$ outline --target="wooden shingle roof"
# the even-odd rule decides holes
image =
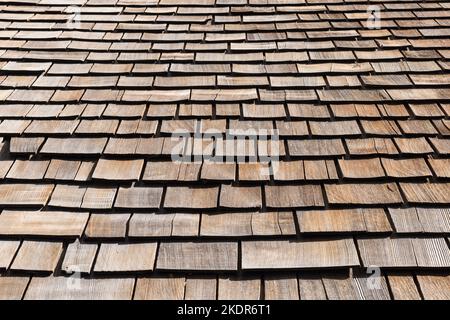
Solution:
[[[357,0],[76,0],[0,0],[0,299],[450,299],[450,1],[444,0],[365,1]],[[368,286],[368,268],[380,268],[378,287]],[[78,288],[67,285],[74,273],[82,274]]]

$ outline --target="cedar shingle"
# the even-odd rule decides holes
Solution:
[[[319,232],[359,232],[367,230],[364,218],[364,211],[352,210],[323,210],[319,211],[297,211],[297,219],[299,224],[300,232],[306,233]]]
[[[431,172],[423,159],[401,159],[397,160],[385,158],[380,159],[388,177],[393,177],[397,178],[420,177],[426,177],[431,176]]]
[[[321,241],[289,241],[285,240],[273,241],[242,241],[242,269],[284,269],[338,267],[359,265],[358,257],[355,246],[352,240],[348,239]]]
[[[423,295],[425,300],[448,300],[450,296],[450,275],[418,275],[417,278],[421,291]]]
[[[283,208],[306,207],[320,207],[324,206],[321,187],[317,185],[301,185],[299,186],[266,186],[265,188],[266,206],[270,208]]]
[[[387,276],[387,277],[391,291],[395,300],[421,300],[421,298],[413,278],[412,276],[405,274],[393,274]]]
[[[374,158],[376,159],[352,160],[343,160],[339,159],[338,163],[339,163],[340,168],[344,178],[377,178],[384,177],[385,175],[383,168],[381,164],[380,159]]]
[[[390,300],[390,296],[387,284],[384,276],[376,275],[368,275],[362,273],[361,275],[357,274],[352,277],[348,277],[347,275],[338,275],[326,276],[322,278],[323,283],[329,300]],[[372,284],[376,282],[376,285]]]
[[[82,234],[85,226],[89,217],[89,213],[85,213],[46,211],[37,211],[33,212],[25,211],[3,211],[0,217],[0,234],[5,235],[12,235],[16,236],[20,235],[31,236],[67,236],[80,237]]]
[[[7,206],[21,205],[28,206],[44,206],[50,197],[54,186],[49,184],[41,184],[37,185],[25,184],[2,184],[0,187],[0,204]]]
[[[116,243],[107,244],[103,243],[100,247],[94,268],[94,272],[119,272],[142,271],[152,271],[156,254],[157,243],[118,244]]]
[[[79,279],[79,287],[75,286],[70,288],[67,287],[67,278],[63,277],[48,277],[44,278],[34,277],[31,281],[28,289],[25,295],[24,299],[29,300],[37,300],[41,299],[54,300],[130,300],[132,297],[135,279]]]
[[[401,183],[400,186],[402,190],[405,195],[406,200],[411,203],[422,203],[435,204],[448,203],[450,200],[450,184],[446,183],[440,183],[442,184],[434,183]]]
[[[252,214],[250,213],[222,213],[218,214],[202,214],[200,233],[201,236],[248,236],[252,235],[252,224],[251,226]]]
[[[151,278],[142,278],[137,280],[136,286],[136,290],[134,298],[136,300],[181,300],[184,298],[185,284],[185,279],[181,277],[176,277],[172,278],[168,277],[153,277]]]
[[[66,251],[63,262],[61,268],[64,272],[69,273],[75,272],[86,273],[90,273],[96,254],[98,245],[94,244],[82,244],[77,240],[69,245]]]
[[[90,187],[87,188],[83,198],[83,201],[81,205],[82,208],[93,209],[108,209],[112,208],[113,201],[116,193],[116,188],[102,188]]]
[[[11,268],[13,270],[27,271],[46,272],[50,273],[54,271],[62,253],[62,243],[51,242],[24,241],[15,258]]]
[[[230,271],[237,270],[238,266],[238,249],[237,242],[177,242],[162,242],[160,245],[157,260],[156,268],[162,270],[195,270]]]
[[[18,300],[22,299],[26,289],[29,281],[29,277],[0,277],[0,298],[3,300]]]
[[[218,187],[201,188],[181,187],[168,187],[166,193],[164,203],[164,207],[169,208],[181,208],[202,209],[216,208],[217,202],[219,191]]]
[[[49,161],[34,161],[16,160],[14,164],[11,168],[8,173],[7,178],[13,179],[28,180],[38,180],[43,178],[49,164]]]
[[[184,300],[216,300],[216,286],[217,278],[213,277],[204,276],[206,277],[201,277],[195,276],[197,277],[190,277],[186,279],[185,288],[185,293]]]
[[[385,183],[383,184],[343,184],[325,185],[325,189],[329,203],[332,204],[345,204],[349,205],[358,204],[397,204],[402,202],[402,200],[398,189],[396,185],[392,183]]]
[[[8,269],[20,245],[20,241],[0,241],[0,269],[4,270]]]
[[[115,202],[114,207],[121,208],[143,208],[147,209],[154,208],[159,208],[161,201],[163,190],[162,188],[153,188],[137,187],[132,188],[119,188],[117,196]]]
[[[116,180],[139,180],[140,175],[144,164],[144,160],[114,160],[100,159],[97,164],[92,177],[93,179]]]
[[[290,155],[293,156],[337,156],[344,155],[345,151],[341,140],[337,139],[329,139],[325,140],[288,140],[287,143]]]
[[[222,185],[221,187],[219,204],[221,207],[232,208],[258,208],[262,206],[261,187],[238,187],[230,185]]]
[[[260,278],[254,278],[244,279],[232,277],[232,278],[219,277],[218,286],[218,300],[256,300],[260,298],[261,282]]]
[[[413,267],[417,266],[411,239],[401,238],[382,238],[380,239],[360,239],[357,241],[362,261],[364,266],[395,267]]]
[[[90,218],[89,222],[86,228],[85,233],[86,237],[91,238],[124,238],[126,234],[127,222],[130,216],[129,214],[92,214]]]

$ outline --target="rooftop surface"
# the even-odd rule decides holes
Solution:
[[[0,0],[0,299],[450,299],[450,1],[275,0]]]

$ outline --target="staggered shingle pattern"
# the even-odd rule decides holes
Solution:
[[[0,0],[0,299],[450,299],[450,1],[270,0],[73,0]],[[269,134],[269,139],[252,139],[263,133]],[[174,152],[182,161],[172,161]]]

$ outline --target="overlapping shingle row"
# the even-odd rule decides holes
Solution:
[[[0,299],[450,299],[450,162],[450,61],[450,1],[205,0],[75,0],[0,0]]]

